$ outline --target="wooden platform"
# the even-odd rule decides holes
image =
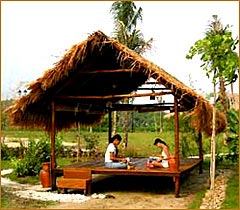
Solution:
[[[102,159],[95,161],[85,162],[67,166],[61,169],[56,169],[56,174],[57,172],[58,176],[62,176],[66,170],[70,169],[74,169],[74,171],[89,170],[91,174],[98,174],[121,175],[129,175],[152,176],[172,176],[175,183],[175,197],[179,197],[180,187],[180,177],[186,173],[192,170],[198,166],[200,167],[199,170],[201,173],[201,166],[202,160],[197,158],[189,159],[182,159],[180,160],[180,164],[179,171],[175,171],[171,170],[168,167],[167,169],[163,168],[156,168],[152,169],[146,168],[146,164],[147,158],[131,158],[131,161],[135,167],[134,169],[116,169],[106,168],[104,164],[104,160]],[[73,175],[72,178],[80,178]],[[76,180],[73,180],[75,185],[76,185]],[[92,187],[86,186],[86,188],[90,188]],[[62,184],[61,187],[63,188]]]

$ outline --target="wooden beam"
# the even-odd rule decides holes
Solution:
[[[149,84],[159,85],[159,84],[156,80],[156,82],[147,82],[144,84],[142,85]]]
[[[148,109],[152,111],[169,110],[173,110],[174,103],[158,103],[156,104],[111,104],[113,105],[109,108],[108,105],[102,104],[104,105],[86,104],[78,104],[78,109],[72,106],[60,105],[56,105],[55,107],[55,111],[75,112],[86,112],[98,114],[102,113],[108,109],[112,109],[110,110],[113,111],[140,111],[144,110],[143,111]],[[181,110],[181,107],[178,107],[179,110]]]
[[[167,88],[163,88],[149,87],[140,87],[136,90],[170,90]]]
[[[172,94],[174,93],[171,91],[167,91],[169,92],[163,92],[147,93],[135,94],[137,93],[131,94],[125,94],[113,95],[97,96],[98,95],[94,96],[84,96],[86,95],[80,96],[55,96],[55,98],[62,99],[106,99],[123,98],[127,98],[140,97],[157,96]]]
[[[51,108],[51,148],[50,165],[50,172],[51,186],[52,190],[56,190],[56,178],[55,169],[56,167],[55,162],[56,164],[55,155],[55,135],[55,105],[54,101],[52,101]]]
[[[176,168],[178,172],[179,170],[179,159],[180,161],[179,154],[179,124],[178,107],[178,100],[176,95],[174,95],[174,110],[175,116],[174,120],[175,132],[175,152]],[[179,176],[175,176],[175,197],[179,197],[180,185],[180,180]]]
[[[61,112],[59,111],[70,112],[75,112],[77,113],[82,112],[86,112],[90,114],[102,114],[105,110],[106,107],[104,106],[102,107],[98,106],[94,107],[90,107],[90,105],[86,106],[86,105],[82,107],[79,107],[77,110],[75,107],[63,105],[57,105],[55,109],[55,111]]]
[[[198,136],[199,150],[199,157],[202,161],[199,166],[199,173],[202,174],[203,172],[202,166],[203,158],[203,154],[202,139],[202,133],[200,132],[198,132]]]
[[[141,104],[113,104],[112,109],[112,110],[121,111],[130,111],[145,112],[149,111],[150,112],[159,111],[170,110],[173,106],[172,102],[167,104],[145,104],[147,105]]]
[[[108,112],[108,129],[109,127],[108,132],[108,141],[110,144],[110,140],[112,135],[112,112],[111,107],[109,107]]]
[[[198,132],[198,136],[199,148],[199,158],[202,159],[203,159],[203,153],[202,140],[202,133],[200,132]]]
[[[174,177],[175,179],[174,178],[175,186],[175,197],[178,198],[179,197],[180,187],[180,176],[176,176]]]
[[[107,73],[126,73],[124,72],[130,73],[128,72],[133,73],[140,73],[137,71],[135,71],[131,69],[109,69],[105,70],[99,70],[81,71],[77,73],[82,74],[92,74]]]
[[[72,106],[60,105],[56,105],[55,107],[55,111],[60,112],[60,111],[69,112],[85,112],[91,114],[100,114],[107,113],[109,108],[112,111],[127,111],[144,112],[148,112],[165,111],[167,110],[171,112],[174,112],[174,104],[172,103],[159,103],[157,104],[112,104],[111,108],[104,104],[103,105],[87,104],[78,104],[78,109]],[[178,105],[178,112],[189,111],[186,108]]]
[[[175,132],[175,155],[177,166],[177,171],[179,168],[179,123],[178,108],[178,100],[176,96],[174,96],[174,110],[175,116],[174,114],[175,118],[174,120]]]
[[[113,104],[112,109],[115,110],[125,111],[129,110],[138,111],[142,109],[144,109],[144,110],[149,108],[151,110],[152,108],[153,112],[155,109],[156,111],[161,110],[170,110],[168,111],[173,112],[174,110],[174,103],[160,103],[156,104]],[[178,106],[178,111],[187,111],[190,109],[184,109],[186,108],[179,105]]]
[[[186,94],[178,94],[180,93],[176,94],[176,95],[179,99],[179,103],[181,103],[185,105],[186,107],[187,105],[189,109],[191,108],[195,108],[194,107],[196,101],[197,100],[193,101],[194,99],[189,96],[189,95],[185,93]]]

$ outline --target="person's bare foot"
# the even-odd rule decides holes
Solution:
[[[133,165],[129,165],[128,164],[127,169],[135,169],[135,166]]]
[[[130,168],[131,169],[135,169],[135,166],[131,165]]]

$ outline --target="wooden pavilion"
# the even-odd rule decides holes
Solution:
[[[56,189],[57,174],[68,174],[67,169],[57,169],[55,163],[55,140],[56,132],[68,129],[74,126],[78,122],[83,125],[94,125],[100,123],[105,114],[109,114],[109,139],[111,136],[111,112],[115,110],[126,111],[163,111],[168,110],[175,113],[175,149],[174,153],[176,160],[177,169],[173,171],[161,169],[148,170],[142,165],[143,162],[136,159],[135,162],[141,163],[135,170],[119,169],[110,169],[104,168],[103,163],[91,164],[84,164],[78,168],[88,169],[90,174],[97,173],[132,175],[147,175],[170,176],[174,177],[175,185],[175,196],[179,197],[180,179],[181,175],[201,164],[203,159],[201,137],[201,133],[211,136],[211,131],[212,107],[208,101],[161,68],[152,63],[141,56],[115,40],[111,39],[99,30],[89,36],[86,40],[71,47],[61,59],[56,63],[54,67],[46,71],[43,76],[29,85],[29,94],[25,95],[20,98],[6,111],[10,113],[10,118],[13,125],[27,127],[41,127],[51,134],[51,183],[52,189]],[[191,124],[199,134],[199,158],[187,163],[182,163],[179,156],[179,132],[178,113],[184,111],[188,112],[191,119]],[[128,98],[148,96],[161,96],[167,94],[172,95],[174,99],[174,103],[140,104],[136,105],[132,104],[124,104],[121,102],[123,98]],[[136,92],[141,85],[147,84],[150,78],[154,79],[155,83],[163,87],[141,94]],[[221,112],[217,112],[217,118],[216,129],[217,133],[222,132],[226,128],[226,123]],[[78,183],[80,174],[70,175]]]

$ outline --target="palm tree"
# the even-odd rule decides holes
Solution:
[[[141,31],[137,29],[137,22],[138,20],[142,20],[142,9],[141,7],[137,8],[133,1],[129,1],[118,1],[113,3],[110,12],[112,13],[115,26],[113,34],[113,38],[117,40],[121,43],[125,45],[129,48],[135,51],[140,54],[142,54],[151,48],[153,40],[152,37],[150,40],[146,41],[145,42],[144,37]]]
[[[112,4],[110,11],[113,16],[115,26],[113,34],[113,38],[117,40],[124,45],[140,54],[142,54],[149,49],[151,49],[153,38],[145,42],[144,37],[140,30],[137,29],[137,24],[138,20],[142,20],[142,7],[137,8],[133,1],[117,1]],[[125,112],[124,117],[124,133],[123,145],[124,149],[126,148],[128,143],[129,121],[129,112]],[[116,132],[117,116],[116,111],[113,116],[113,133]],[[129,103],[129,99],[124,99],[123,103]]]

